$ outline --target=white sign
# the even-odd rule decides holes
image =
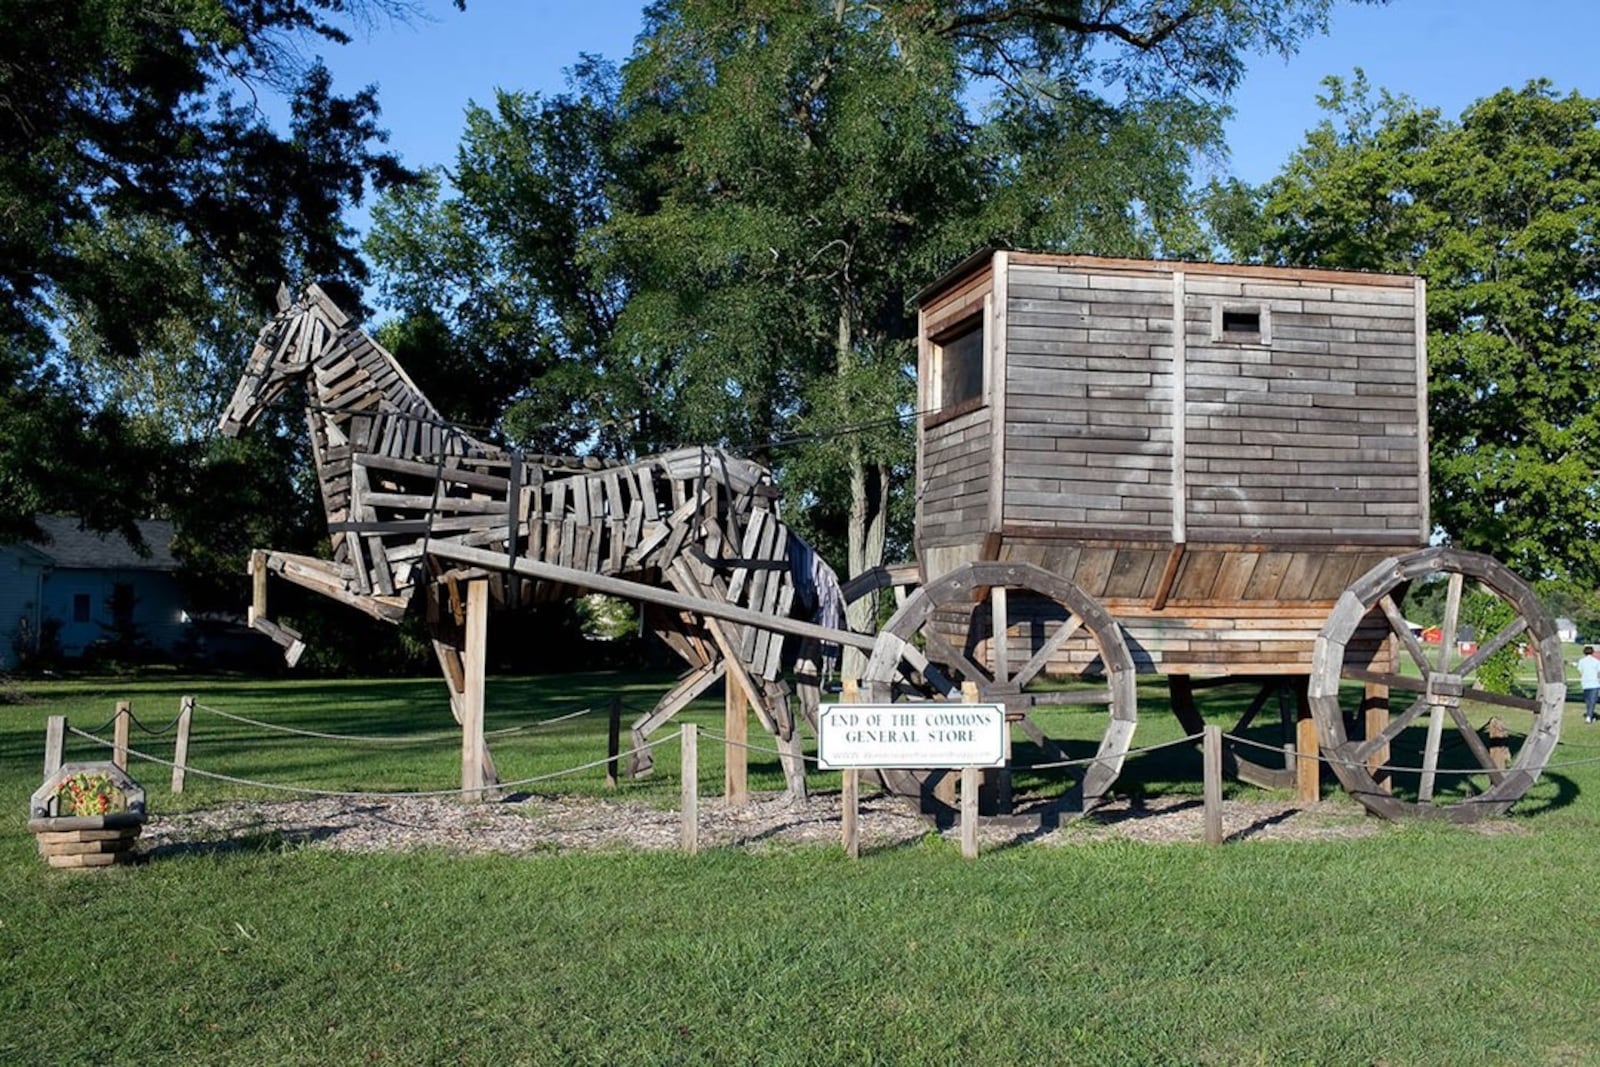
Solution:
[[[818,760],[820,769],[869,768],[915,769],[920,768],[996,767],[1004,765],[1006,729],[1004,706],[996,704],[902,703],[894,704],[842,704],[821,706],[818,717]]]

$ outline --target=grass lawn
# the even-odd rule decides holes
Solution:
[[[211,708],[330,733],[416,738],[407,746],[298,739],[198,713],[191,753],[194,766],[243,777],[331,789],[449,789],[460,774],[447,716],[439,681],[226,681],[178,679],[30,684],[28,704],[0,707],[0,973],[0,1063],[704,1063],[1600,1063],[1600,762],[1600,734],[1572,703],[1551,770],[1496,832],[1412,824],[1354,840],[1151,846],[1114,841],[993,851],[970,863],[940,838],[847,862],[836,847],[747,852],[456,857],[435,853],[359,856],[282,845],[172,855],[142,866],[84,874],[47,870],[24,827],[26,799],[39,780],[45,716],[64,712],[75,727],[98,727],[124,697],[149,727],[166,725],[184,692]],[[606,701],[619,692],[631,710],[650,706],[667,677],[580,675],[490,681],[487,729],[530,727],[492,741],[502,779],[525,778],[603,756]],[[1130,759],[1120,789],[1198,791],[1198,757],[1185,749]],[[166,768],[133,762],[157,812],[265,793],[194,777],[181,799],[168,794]],[[660,749],[656,778],[618,791],[670,806],[677,792],[676,749]],[[1145,688],[1138,745],[1179,736],[1155,688]],[[604,792],[598,768],[540,787],[549,792]],[[702,792],[720,786],[717,745],[702,743]],[[172,739],[135,732],[132,747],[168,757]],[[752,787],[778,788],[776,761],[755,761]],[[103,758],[103,751],[69,738],[67,759]],[[721,726],[717,700],[695,709],[709,729]],[[837,776],[815,775],[815,789],[837,789]]]

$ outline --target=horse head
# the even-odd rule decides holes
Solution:
[[[304,377],[350,319],[317,285],[311,284],[298,300],[291,300],[287,290],[280,287],[278,298],[279,311],[258,335],[245,371],[218,425],[223,435],[234,436],[253,425],[267,405],[271,403],[293,382]]]

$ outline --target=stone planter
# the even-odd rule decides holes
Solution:
[[[110,762],[66,764],[49,776],[31,798],[28,828],[35,835],[40,853],[52,868],[94,868],[129,862],[135,856],[133,851],[145,820],[145,791],[121,768]],[[77,774],[104,775],[120,794],[123,810],[93,815],[59,814],[58,792],[62,784]]]

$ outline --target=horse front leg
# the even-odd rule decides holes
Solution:
[[[247,567],[247,572],[252,579],[252,599],[247,611],[247,623],[250,628],[262,633],[283,648],[287,665],[292,668],[296,666],[306,647],[301,635],[296,631],[273,621],[268,616],[268,551],[261,549],[252,550]]]

